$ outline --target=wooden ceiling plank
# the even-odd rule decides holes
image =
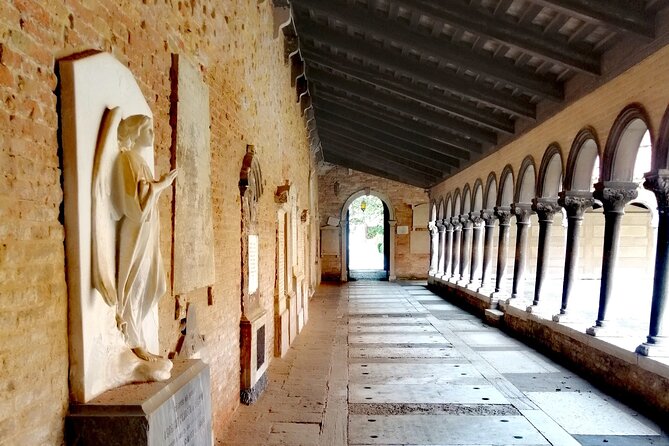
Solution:
[[[366,165],[329,152],[324,152],[324,160],[332,164],[338,165],[342,167],[351,169],[383,178],[421,188],[427,188],[435,184],[423,178],[417,178],[401,174],[395,174],[377,169],[372,168]]]

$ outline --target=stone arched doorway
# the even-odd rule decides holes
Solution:
[[[358,198],[367,195],[371,195],[380,199],[384,205],[384,232],[385,238],[384,242],[386,254],[385,253],[386,262],[385,266],[388,272],[388,280],[393,281],[396,279],[395,268],[395,230],[396,226],[395,213],[394,209],[388,197],[382,192],[370,188],[366,188],[353,193],[346,201],[342,207],[340,213],[340,227],[341,231],[340,235],[341,245],[341,273],[340,280],[343,282],[348,281],[349,277],[348,259],[349,245],[348,235],[349,233],[349,224],[348,211],[351,204]]]

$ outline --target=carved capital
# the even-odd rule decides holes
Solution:
[[[436,226],[437,228],[439,233],[444,233],[446,229],[446,228],[442,221],[438,220],[437,219]]]
[[[464,214],[459,216],[460,222],[462,224],[462,228],[465,229],[471,229],[472,225],[472,222],[468,214]]]
[[[291,187],[288,181],[286,180],[285,184],[283,185],[278,186],[274,198],[276,203],[280,204],[284,204],[288,202],[288,199],[290,191],[290,187]]]
[[[455,231],[463,229],[462,228],[462,224],[460,221],[459,216],[457,217],[451,217],[451,223]]]
[[[485,223],[486,226],[493,226],[494,224],[494,220],[497,218],[494,210],[485,210],[485,209],[480,211],[481,218]]]
[[[585,211],[593,206],[594,200],[591,193],[587,192],[580,193],[568,192],[560,192],[558,200],[558,204],[564,208],[569,218],[573,218],[582,219]]]
[[[524,204],[512,203],[511,210],[514,216],[515,214],[517,224],[525,224],[529,223],[530,216],[535,213],[532,209],[532,206],[528,204]]]
[[[532,210],[537,213],[539,220],[542,221],[553,222],[554,217],[555,213],[560,212],[561,207],[556,200],[535,198],[533,199]]]
[[[638,196],[637,186],[636,183],[626,182],[601,182],[596,184],[595,185],[595,191],[593,194],[594,197],[602,202],[604,208],[604,212],[613,212],[618,213],[623,212],[624,207],[631,201]]]
[[[483,219],[480,212],[470,212],[469,214],[469,218],[475,228],[481,227],[482,223],[483,223]]]
[[[502,225],[508,226],[510,223],[510,221],[512,213],[510,208],[508,207],[495,207],[494,210],[494,214],[499,220],[499,224]]]
[[[429,222],[428,225],[428,229],[432,235],[436,235],[438,233],[438,229],[436,223],[434,222]]]
[[[643,184],[644,188],[653,192],[656,197],[658,205],[658,211],[661,213],[669,213],[669,170],[663,169],[646,174],[644,183]]]
[[[445,226],[447,231],[451,231],[453,230],[453,226],[450,221],[450,218],[445,218],[441,221],[443,221],[443,225]]]

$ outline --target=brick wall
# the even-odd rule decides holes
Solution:
[[[320,221],[321,226],[326,225],[328,217],[340,218],[342,208],[349,197],[362,189],[369,188],[383,193],[390,199],[398,226],[408,226],[410,231],[412,226],[412,212],[411,205],[415,205],[428,202],[427,193],[422,189],[341,167],[335,167],[320,173],[318,189],[319,193]],[[397,278],[407,278],[414,277],[423,278],[427,277],[429,254],[412,254],[410,248],[410,235],[396,234],[395,269]],[[327,255],[321,257],[321,271],[324,278],[339,278],[341,273],[341,259],[337,256]],[[335,193],[335,182],[337,185],[337,193]]]
[[[265,181],[265,193],[260,200],[260,287],[264,307],[272,313],[275,274],[275,270],[276,206],[273,199],[275,188],[289,179],[298,191],[298,208],[309,209],[309,172],[312,167],[303,119],[290,84],[289,69],[283,62],[283,40],[273,38],[271,2],[237,0],[182,2],[152,0],[136,1],[93,0],[84,2],[66,1],[13,0],[0,2],[0,306],[6,325],[0,336],[0,444],[58,444],[63,442],[63,421],[68,404],[67,290],[65,280],[64,230],[60,213],[62,201],[57,99],[57,60],[85,50],[109,51],[133,72],[153,112],[155,128],[156,172],[167,172],[170,166],[170,54],[180,52],[204,67],[204,78],[210,89],[212,168],[216,279],[213,285],[213,305],[207,308],[207,289],[197,290],[182,297],[182,303],[192,303],[201,308],[198,320],[207,343],[211,369],[215,432],[220,431],[239,402],[240,233],[239,171],[246,144],[255,144]],[[178,321],[174,320],[175,299],[169,292],[160,302],[160,342],[162,354],[174,349],[178,336]],[[171,195],[165,193],[160,201],[162,250],[168,272],[171,246]],[[268,359],[273,355],[273,329],[271,316],[266,345]]]

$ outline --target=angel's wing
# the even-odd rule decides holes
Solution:
[[[98,290],[107,304],[111,306],[116,304],[117,299],[116,280],[116,230],[117,222],[121,216],[114,202],[113,182],[114,168],[119,153],[117,130],[122,117],[120,108],[107,109],[103,116],[97,143],[93,167],[92,208],[92,278],[94,288]]]

